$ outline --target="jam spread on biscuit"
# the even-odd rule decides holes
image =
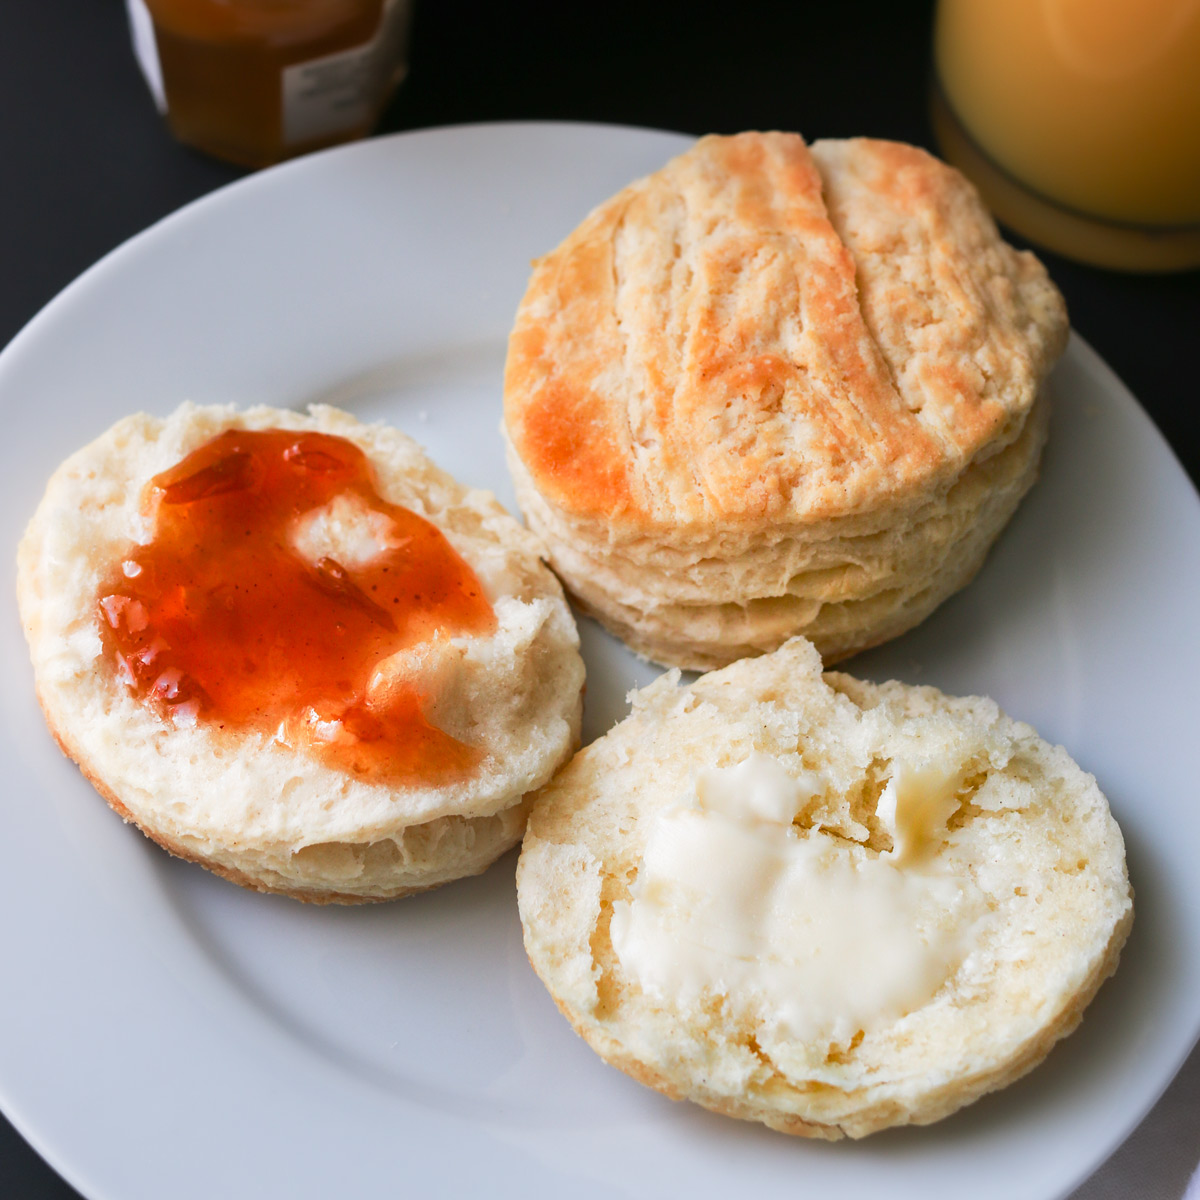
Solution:
[[[118,671],[130,689],[175,721],[264,730],[343,769],[376,778],[439,785],[469,775],[481,753],[440,729],[429,718],[428,676],[387,665],[391,656],[421,647],[446,648],[450,636],[490,633],[496,621],[477,576],[434,525],[409,509],[386,503],[378,493],[370,464],[357,445],[333,435],[274,429],[224,432],[151,481],[146,496],[154,522],[153,537],[119,566],[99,591],[100,627]]]

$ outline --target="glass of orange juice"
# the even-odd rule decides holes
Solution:
[[[935,28],[934,127],[945,155],[974,180],[1000,220],[1040,244],[1083,261],[1129,270],[1169,270],[1200,266],[1200,0],[939,0]]]

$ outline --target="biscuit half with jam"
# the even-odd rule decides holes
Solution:
[[[296,412],[185,405],[166,419],[130,416],[66,461],[54,476],[19,548],[18,595],[41,704],[55,738],[116,810],[164,847],[243,885],[309,900],[351,902],[400,896],[482,870],[522,836],[530,792],[545,783],[578,744],[583,668],[574,623],[557,582],[539,560],[540,545],[485,492],[468,490],[435,466],[411,438],[328,407]]]

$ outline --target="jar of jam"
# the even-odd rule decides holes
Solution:
[[[238,164],[255,167],[368,134],[405,71],[411,0],[127,0],[135,51],[153,93],[175,136],[185,143]]]

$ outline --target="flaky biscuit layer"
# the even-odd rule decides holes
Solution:
[[[1006,246],[973,189],[958,173],[914,147],[863,139],[806,146],[797,135],[774,133],[705,138],[684,155],[605,202],[535,268],[511,334],[505,384],[505,425],[520,503],[570,589],[641,653],[675,665],[712,666],[807,631],[834,658],[911,626],[971,575],[958,564],[979,561],[1035,477],[1046,423],[1038,388],[1066,341],[1063,301],[1036,259]],[[1005,475],[998,504],[981,495],[970,547],[941,536],[942,514],[961,525],[969,516],[961,483],[983,473]],[[821,605],[868,602],[882,591],[893,591],[893,604],[864,604],[861,621],[820,614]],[[897,544],[836,553],[825,549],[849,538],[888,532]],[[824,557],[813,579],[807,559]]]

